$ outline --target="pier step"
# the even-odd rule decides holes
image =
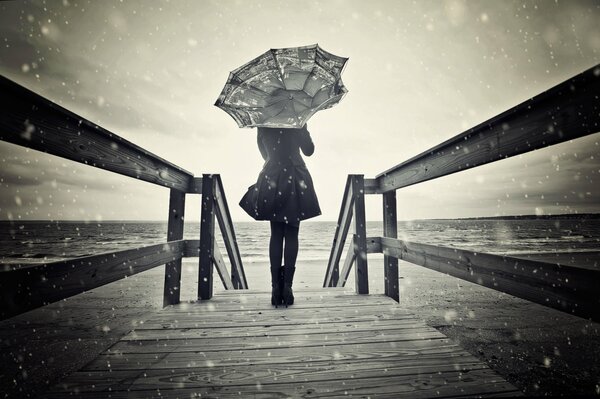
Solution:
[[[88,398],[127,398],[254,397],[269,398],[302,397],[309,398],[351,396],[362,397],[418,398],[431,397],[491,397],[520,395],[519,391],[466,351],[385,296],[356,294],[346,289],[333,288],[296,291],[296,305],[277,309],[270,305],[270,293],[249,290],[221,292],[208,301],[170,306],[157,313],[79,371],[72,374],[49,392],[47,398],[64,398],[66,394]]]

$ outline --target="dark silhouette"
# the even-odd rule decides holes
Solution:
[[[292,287],[298,248],[298,237],[300,221],[320,215],[321,211],[310,174],[300,154],[300,149],[307,157],[314,153],[314,145],[306,126],[300,129],[278,128],[258,128],[257,141],[260,152],[265,161],[256,183],[250,187],[240,202],[241,207],[256,220],[269,220],[271,225],[271,235],[269,249],[272,284],[272,304],[276,306],[280,304],[291,305],[294,301]]]

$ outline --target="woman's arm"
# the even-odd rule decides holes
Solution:
[[[266,162],[268,155],[266,149],[262,140],[263,135],[260,129],[258,129],[257,138],[257,144],[262,157]]]
[[[305,125],[301,130],[299,133],[298,131],[300,147],[305,156],[310,156],[314,153],[315,147],[310,135],[309,131],[307,130],[307,126]]]

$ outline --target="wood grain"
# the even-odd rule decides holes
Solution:
[[[575,315],[600,322],[600,297],[597,292],[600,285],[600,271],[578,268],[570,266],[475,252],[453,248],[441,247],[380,237],[381,246],[383,253],[415,264],[525,299]]]
[[[352,240],[346,254],[345,260],[340,274],[337,283],[337,287],[344,287],[350,275],[351,270],[356,260],[355,245],[355,235],[353,235]]]
[[[333,240],[332,248],[328,262],[323,287],[333,287],[338,286],[339,272],[339,262],[343,251],[353,214],[354,196],[352,190],[352,177],[349,175],[346,183],[336,229]]]
[[[172,241],[183,239],[185,204],[186,193],[177,190],[171,189],[168,212],[168,217],[167,240]],[[163,306],[180,303],[181,271],[181,257],[165,265],[165,275],[163,295]]]
[[[302,308],[274,309],[268,301],[268,293],[249,290],[219,293],[210,301],[170,306],[155,315],[88,364],[52,388],[46,397],[80,396],[85,398],[166,397],[288,397],[330,397],[351,396],[389,397],[516,396],[519,392],[482,363],[439,332],[416,319],[387,296],[349,295],[347,290],[333,288],[318,290],[299,290],[294,293]],[[249,310],[239,309],[244,297],[254,306],[262,305],[262,309]],[[197,326],[180,327],[182,320],[184,324],[196,322]],[[355,303],[354,307],[346,305],[350,297]],[[212,300],[220,305],[211,309]]]
[[[173,242],[114,252],[37,265],[24,266],[13,270],[0,270],[0,296],[1,300],[0,315],[2,319],[14,316],[34,308],[66,298],[173,261],[183,256],[185,243],[182,239]]]
[[[396,190],[387,192],[382,195],[383,209],[383,236],[386,237],[396,239],[397,237],[397,211]],[[398,260],[396,257],[384,255],[384,290],[386,295],[399,302],[399,289]]]
[[[15,144],[113,172],[184,192],[189,190],[193,181],[193,174],[159,157],[111,132],[0,75],[0,139]]]
[[[200,244],[198,256],[199,260],[198,297],[200,299],[206,300],[211,298],[213,294],[213,259],[214,261],[213,251],[215,243],[215,214],[214,207],[215,201],[214,197],[215,187],[215,180],[212,174],[203,174],[202,181],[202,187],[200,233]]]
[[[212,254],[213,260],[213,264],[222,282],[225,289],[229,290],[234,289],[233,283],[229,274],[224,260],[222,256],[218,246],[215,239]]]
[[[230,260],[231,268],[231,280],[235,289],[247,289],[248,287],[235,232],[228,206],[222,181],[220,175],[215,175],[215,209],[216,215],[223,238],[228,256]]]
[[[356,292],[359,294],[369,294],[368,271],[367,248],[366,237],[366,224],[364,182],[364,175],[352,175],[352,191],[354,198],[354,220],[355,232],[353,242],[354,252],[356,256],[355,263],[355,280]]]
[[[460,134],[376,176],[379,194],[504,159],[555,144],[564,142],[595,133],[600,132],[600,65],[596,65],[578,75]]]

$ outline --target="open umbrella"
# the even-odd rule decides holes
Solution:
[[[348,91],[340,78],[347,59],[329,53],[316,45],[278,49],[272,49],[231,72],[227,81],[215,105],[225,111],[238,123],[239,127],[260,127],[301,128],[314,113],[337,104]]]

